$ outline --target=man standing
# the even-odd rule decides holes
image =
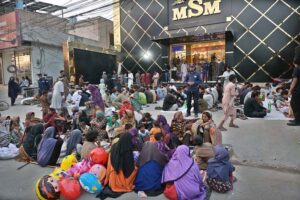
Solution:
[[[128,86],[131,90],[131,85],[132,87],[134,77],[132,72],[130,71],[129,70],[128,77]]]
[[[199,73],[195,71],[195,66],[191,65],[189,68],[189,73],[186,75],[185,82],[187,85],[187,110],[186,117],[188,117],[192,114],[190,113],[191,107],[191,103],[193,97],[194,102],[194,106],[195,118],[199,117],[198,116],[198,106],[199,90],[199,86],[202,82],[201,78]]]
[[[300,47],[297,47],[295,51],[295,55],[293,63],[295,67],[293,73],[293,77],[290,89],[288,95],[288,96],[292,96],[291,101],[291,107],[293,111],[295,119],[296,120],[291,121],[286,125],[291,126],[300,126]]]
[[[141,85],[140,77],[141,79],[140,75],[140,71],[138,71],[135,75],[135,81],[136,85],[142,86]]]
[[[62,106],[63,98],[64,100],[64,82],[63,84],[64,77],[59,76],[58,80],[55,84],[53,88],[53,92],[52,99],[51,103],[50,108],[52,108],[56,110],[60,110]]]

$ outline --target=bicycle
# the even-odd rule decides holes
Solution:
[[[9,103],[5,102],[7,101],[1,100],[0,101],[0,111],[4,111],[9,109]]]

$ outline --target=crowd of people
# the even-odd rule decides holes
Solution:
[[[241,104],[246,117],[264,118],[271,109],[263,107],[263,101],[267,99],[271,105],[289,117],[293,115],[295,119],[289,125],[299,125],[299,116],[297,100],[299,92],[299,53],[294,60],[295,67],[292,84],[288,92],[286,85],[280,85],[275,88],[268,82],[263,89],[246,82],[241,87],[237,87],[235,76],[229,66],[221,77],[227,80],[225,84],[218,83],[213,87],[203,84],[200,74],[196,71],[194,66],[190,66],[184,81],[185,87],[178,87],[170,83],[159,83],[159,73],[154,73],[151,83],[145,83],[140,74],[134,76],[129,71],[127,83],[119,82],[116,74],[111,75],[116,78],[110,82],[104,72],[99,85],[88,84],[81,75],[79,85],[71,84],[63,70],[51,89],[46,79],[39,79],[39,99],[42,110],[42,118],[37,118],[34,112],[28,112],[24,123],[17,117],[1,116],[0,144],[2,157],[16,157],[18,161],[35,162],[42,166],[59,165],[68,156],[73,155],[82,162],[91,161],[91,152],[95,149],[101,147],[108,153],[108,160],[105,164],[106,172],[102,182],[104,189],[97,195],[101,200],[110,197],[117,197],[127,192],[136,191],[142,200],[148,196],[155,196],[163,193],[167,199],[208,199],[212,190],[222,193],[232,190],[233,184],[236,179],[233,175],[234,168],[230,162],[228,150],[222,146],[222,136],[221,131],[227,131],[223,124],[230,118],[229,127],[238,128],[234,121],[237,116],[236,106]],[[164,115],[160,114],[154,119],[150,113],[142,111],[148,105],[162,100],[162,109],[166,111],[176,111],[170,124]],[[217,109],[223,109],[224,115],[219,125],[214,124],[212,112]],[[186,103],[186,116],[180,110]],[[288,103],[288,98],[292,93],[292,103]],[[193,110],[195,114],[194,118],[188,118]],[[137,115],[142,115],[141,119],[137,120]],[[10,97],[15,96],[9,91]],[[66,107],[71,107],[71,113]],[[10,87],[18,87],[11,84]],[[197,116],[202,113],[201,118]]]

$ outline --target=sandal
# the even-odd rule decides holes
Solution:
[[[222,131],[227,131],[227,129],[223,127],[220,127],[219,130]]]
[[[230,124],[232,125],[230,125],[228,126],[234,128],[238,128],[240,127],[234,124]]]

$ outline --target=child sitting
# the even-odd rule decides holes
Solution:
[[[164,154],[168,156],[168,158],[171,158],[173,153],[174,153],[175,149],[173,150],[170,149],[164,141],[163,134],[160,132],[154,135],[155,143],[154,143],[159,151]]]
[[[87,158],[89,153],[94,149],[97,148],[98,145],[96,145],[97,135],[98,137],[98,132],[93,130],[91,131],[89,131],[85,136],[86,141],[84,141],[81,151],[81,159],[85,159]]]
[[[150,133],[150,142],[155,142],[155,135],[162,132],[161,127],[160,129],[160,125],[158,121],[154,121],[153,126],[153,128],[151,128]]]
[[[149,141],[150,137],[150,132],[145,128],[145,124],[140,124],[138,127],[139,132],[138,130],[138,132],[139,136],[143,142]]]
[[[274,103],[275,103],[276,110],[281,112],[286,116],[288,116],[289,110],[289,105],[290,103],[288,101],[288,92],[287,90],[283,90],[280,95],[279,97],[278,95],[278,97],[274,99]]]
[[[199,168],[199,170],[206,170],[207,168],[207,163],[209,159],[214,157],[214,153],[212,144],[210,143],[203,143],[203,139],[200,135],[196,135],[194,141],[195,146],[193,150],[194,159],[197,164]]]
[[[225,193],[233,189],[233,184],[234,178],[232,174],[235,169],[229,160],[229,153],[224,147],[220,146],[216,146],[215,149],[215,157],[211,159],[208,160],[207,173],[208,177],[207,179],[207,183],[211,189],[215,190],[217,192],[221,193]]]

